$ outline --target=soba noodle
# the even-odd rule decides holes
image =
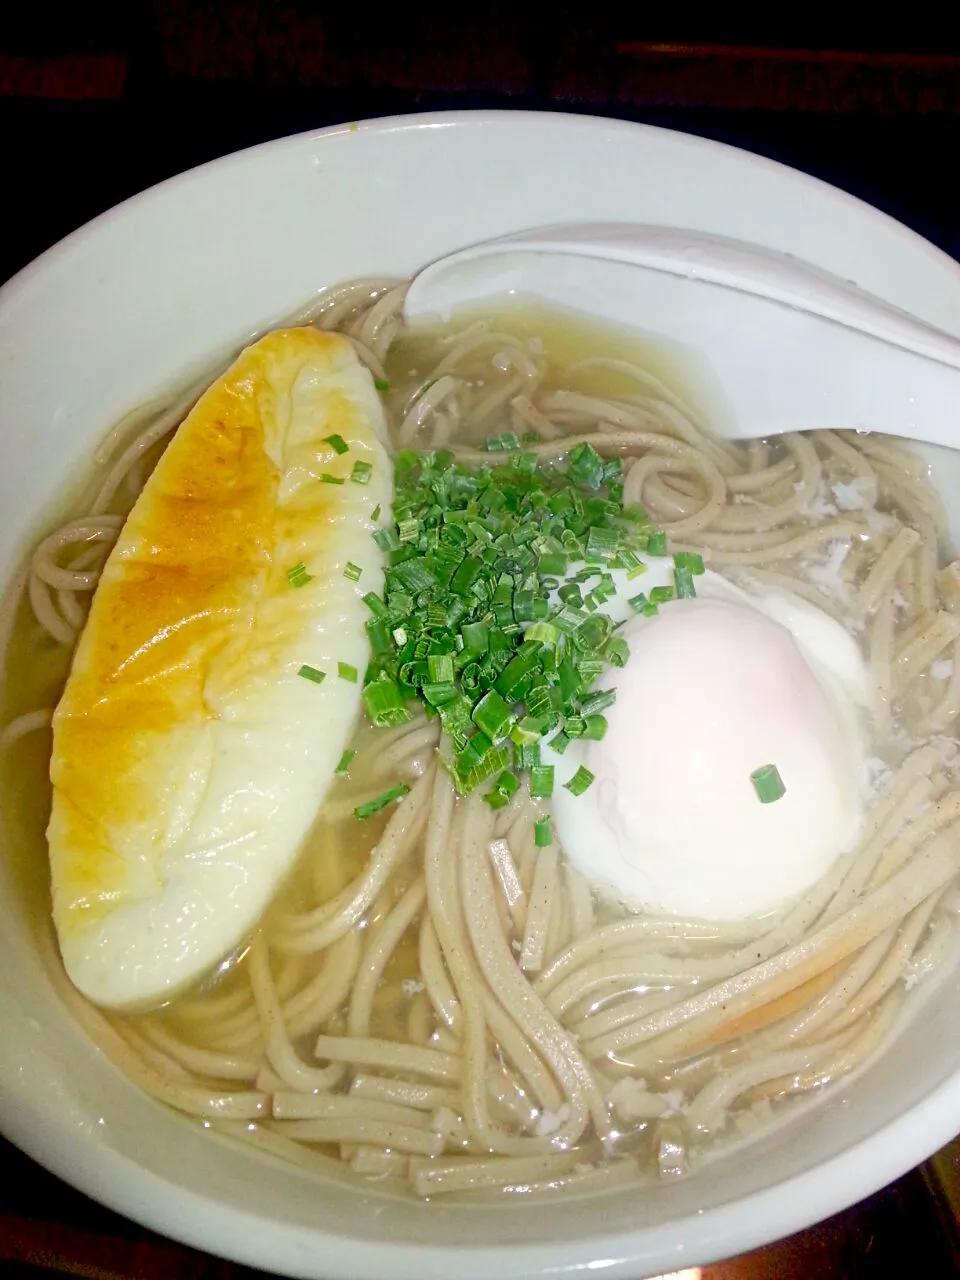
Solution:
[[[559,1188],[587,1191],[635,1178],[680,1176],[721,1135],[749,1129],[792,1095],[809,1093],[863,1065],[891,1032],[908,989],[951,949],[960,851],[960,760],[949,732],[960,708],[960,569],[937,559],[944,512],[923,470],[900,448],[851,431],[822,431],[749,446],[717,441],[664,384],[629,359],[597,353],[558,363],[508,315],[417,338],[402,329],[403,283],[365,280],[330,292],[296,321],[340,329],[377,377],[391,380],[386,398],[396,446],[451,446],[466,463],[490,458],[475,446],[492,431],[515,430],[539,459],[560,459],[582,439],[625,460],[625,501],[642,503],[678,550],[699,551],[712,568],[795,591],[846,623],[862,640],[877,701],[876,799],[861,843],[801,899],[773,918],[722,926],[633,914],[596,898],[556,846],[538,850],[532,834],[540,803],[520,793],[498,814],[473,797],[458,800],[437,758],[438,728],[421,718],[393,730],[361,729],[350,779],[337,783],[291,879],[247,946],[201,988],[154,1013],[122,1018],[93,1009],[66,983],[50,945],[50,962],[72,1011],[121,1070],[167,1105],[304,1164],[407,1185],[418,1196]],[[33,553],[27,588],[35,628],[68,653],[78,634],[103,561],[157,452],[203,388],[195,386],[170,408],[110,437],[89,507],[45,538]],[[357,824],[351,810],[386,781],[406,780],[411,790],[386,818]],[[10,749],[49,725],[50,710],[30,710],[6,726],[0,744]]]

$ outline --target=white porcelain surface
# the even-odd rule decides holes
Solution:
[[[403,309],[410,322],[447,317],[462,308],[494,303],[508,294],[531,297],[653,333],[659,349],[668,344],[686,391],[691,381],[697,386],[700,412],[715,432],[732,440],[768,437],[790,431],[868,426],[874,431],[951,446],[955,439],[960,388],[960,341],[849,283],[792,255],[725,237],[671,227],[606,222],[565,224],[483,241],[430,264],[412,281]]]
[[[174,180],[115,210],[63,242],[0,291],[0,572],[6,577],[43,512],[115,418],[332,281],[363,273],[408,273],[437,256],[474,241],[560,220],[629,220],[692,227],[791,251],[951,333],[960,334],[960,268],[903,228],[836,191],[760,159],[681,135],[599,120],[556,115],[471,114],[389,120],[299,137],[229,158]],[[728,1256],[828,1215],[902,1173],[960,1130],[960,978],[954,973],[873,1069],[800,1122],[735,1153],[683,1183],[587,1201],[495,1206],[415,1205],[319,1182],[204,1134],[139,1094],[109,1067],[65,1015],[43,970],[7,859],[0,859],[0,1129],[49,1168],[113,1207],[175,1238],[291,1276],[502,1280],[593,1271],[624,1280]]]

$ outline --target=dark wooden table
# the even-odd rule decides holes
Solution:
[[[960,28],[948,5],[940,18],[900,8],[845,27],[842,15],[789,10],[751,23],[724,10],[693,19],[679,6],[649,15],[645,6],[555,1],[548,9],[493,0],[477,6],[403,5],[375,18],[362,6],[319,6],[311,0],[105,0],[69,5],[7,4],[0,22],[0,137],[3,141],[5,231],[0,238],[0,281],[94,214],[157,181],[223,153],[298,130],[392,112],[482,106],[598,112],[691,131],[760,152],[844,187],[903,221],[960,258],[960,187],[954,173],[960,149]],[[684,1277],[690,1280],[807,1280],[917,1276],[932,1280],[960,1274],[960,1141],[925,1165],[857,1207],[776,1245]],[[170,1243],[102,1208],[60,1183],[0,1139],[0,1275],[64,1274],[121,1280],[235,1280],[260,1274]]]

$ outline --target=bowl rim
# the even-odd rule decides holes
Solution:
[[[536,1277],[572,1278],[601,1268],[608,1280],[632,1280],[689,1265],[701,1266],[753,1250],[836,1214],[877,1191],[927,1159],[944,1142],[944,1120],[950,1118],[949,1132],[960,1131],[960,1073],[946,1080],[909,1111],[824,1163],[735,1201],[735,1219],[728,1203],[683,1219],[687,1234],[671,1245],[644,1242],[645,1230],[553,1243],[448,1246],[367,1241],[320,1228],[279,1225],[270,1216],[255,1216],[160,1177],[107,1146],[92,1148],[83,1131],[49,1124],[38,1107],[9,1107],[0,1101],[3,1135],[46,1170],[105,1207],[161,1235],[209,1254],[280,1275],[320,1280],[320,1273],[305,1263],[324,1244],[337,1261],[329,1280],[423,1280],[430,1276],[442,1277],[455,1258],[457,1280],[490,1280],[492,1273],[506,1280],[532,1280]],[[284,1243],[278,1257],[276,1234],[280,1230]]]
[[[960,1072],[944,1080],[911,1109],[827,1161],[736,1201],[736,1216],[728,1203],[683,1219],[686,1237],[670,1246],[647,1241],[648,1229],[557,1243],[462,1246],[381,1243],[338,1234],[323,1228],[277,1224],[273,1218],[256,1216],[166,1180],[105,1145],[91,1144],[84,1132],[51,1119],[34,1100],[0,1095],[0,1129],[15,1145],[57,1177],[108,1208],[175,1241],[248,1265],[294,1276],[317,1276],[313,1265],[318,1245],[335,1254],[338,1280],[418,1280],[427,1274],[442,1276],[453,1260],[460,1280],[487,1280],[494,1273],[508,1280],[537,1276],[570,1276],[601,1269],[612,1280],[636,1280],[639,1268],[666,1269],[708,1263],[783,1237],[842,1210],[878,1190],[930,1156],[960,1128]],[[672,129],[599,115],[529,110],[451,110],[383,116],[299,132],[236,151],[184,171],[127,198],[65,236],[0,285],[0,310],[93,232],[125,218],[129,210],[170,191],[183,191],[219,172],[255,164],[262,153],[295,152],[321,140],[350,132],[386,133],[522,122],[524,127],[680,136],[695,150],[732,152],[762,169],[788,174],[796,186],[847,204],[875,222],[885,224],[935,265],[957,272],[957,264],[948,254],[885,212],[816,177],[740,147]]]
[[[691,147],[749,157],[752,166],[776,173],[789,174],[792,181],[858,211],[911,241],[913,249],[930,258],[932,263],[956,272],[957,261],[921,234],[883,210],[815,175],[739,146],[683,130],[597,114],[516,109],[453,109],[384,115],[310,129],[261,142],[208,160],[144,188],[81,224],[31,260],[0,285],[0,309],[35,276],[42,273],[94,231],[123,218],[130,207],[137,206],[171,190],[183,190],[218,171],[246,165],[265,152],[297,151],[315,141],[357,132],[387,133],[443,127],[450,128],[522,121],[526,127],[554,128],[559,120],[564,126],[589,132],[600,128],[632,135],[679,136]]]

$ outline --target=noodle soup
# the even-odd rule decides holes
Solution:
[[[448,734],[430,704],[411,702],[408,718],[385,728],[362,722],[289,874],[254,931],[199,985],[143,1012],[100,1011],[61,979],[73,1012],[121,1070],[171,1107],[299,1161],[407,1188],[419,1197],[581,1189],[688,1174],[714,1148],[762,1125],[867,1062],[894,1030],[911,987],[943,967],[953,946],[960,801],[953,727],[960,704],[960,574],[947,557],[944,512],[923,467],[897,442],[849,432],[821,432],[737,446],[715,439],[669,386],[674,374],[659,352],[639,351],[630,338],[525,307],[423,333],[402,328],[403,285],[367,282],[331,291],[310,323],[345,334],[378,384],[394,452],[448,450],[458,467],[489,468],[491,437],[546,470],[588,442],[602,459],[622,458],[622,504],[641,507],[680,568],[697,560],[755,600],[777,592],[842,625],[863,656],[870,694],[858,783],[865,810],[857,835],[804,890],[758,912],[672,913],[626,902],[565,847],[559,802],[523,781],[489,804],[489,785],[458,788]],[[9,648],[4,783],[34,795],[34,828],[46,800],[42,740],[104,558],[171,434],[199,392],[195,387],[173,408],[116,436],[91,489],[36,552]]]

